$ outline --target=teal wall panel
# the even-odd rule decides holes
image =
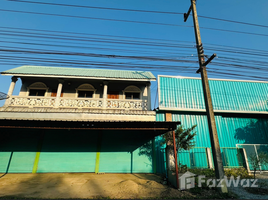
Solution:
[[[214,110],[248,111],[257,111],[268,112],[268,104],[267,100],[268,86],[268,82],[258,82],[227,80],[222,80],[210,79],[209,81],[210,89]],[[160,109],[162,108],[177,109],[194,109],[196,110],[205,109],[201,79],[196,78],[170,77],[163,76],[159,76],[159,105]]]
[[[13,152],[13,154],[12,158],[8,172],[11,173],[32,173],[33,166],[36,153],[34,152]]]
[[[0,152],[0,173],[4,173],[8,172],[9,167],[8,169],[8,167],[9,161],[11,157],[11,152]]]
[[[38,130],[22,130],[18,131],[18,129],[3,129],[1,130],[0,153],[0,168],[1,172],[16,173],[31,173],[33,166],[35,158],[35,153],[37,148],[38,134]],[[11,160],[9,164],[10,156],[12,156]]]
[[[45,134],[40,155],[37,171],[37,173],[50,172],[94,172],[95,168],[96,157],[97,143],[97,132],[91,131],[47,131]]]
[[[96,153],[78,152],[41,152],[38,166],[37,173],[50,172],[94,172],[95,168],[95,165]]]
[[[142,135],[135,131],[126,131],[128,132],[120,131],[115,131],[107,132],[103,131],[101,146],[100,157],[99,172],[114,173],[153,173],[152,150],[152,141],[150,140],[150,136]]]

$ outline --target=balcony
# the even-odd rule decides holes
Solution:
[[[23,107],[34,108],[38,107],[55,108],[74,108],[97,109],[106,109],[129,110],[134,110],[145,111],[150,110],[148,105],[147,100],[143,100],[121,99],[113,99],[91,98],[71,98],[61,97],[57,99],[56,97],[39,97],[33,96],[23,97],[15,96],[11,96],[7,101],[5,106],[12,107]]]

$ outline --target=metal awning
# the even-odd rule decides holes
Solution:
[[[71,130],[106,130],[127,131],[125,130],[134,131],[142,131],[143,133],[147,132],[155,136],[157,136],[176,129],[181,123],[179,121],[175,122],[166,122],[148,121],[144,122],[138,121],[78,121],[51,121],[45,120],[47,121],[33,120],[20,120],[2,119],[0,122],[0,128],[24,129],[45,129],[45,130],[49,129],[54,130],[52,129]]]

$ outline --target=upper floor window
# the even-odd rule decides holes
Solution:
[[[123,94],[125,99],[141,99],[141,90],[136,86],[129,86],[127,87],[123,90]]]
[[[140,93],[130,92],[125,92],[125,99],[140,99]]]
[[[38,89],[30,89],[29,92],[29,96],[45,96],[46,90]]]
[[[93,96],[94,92],[92,91],[78,91],[78,97],[81,98],[93,98]]]
[[[37,82],[32,84],[28,87],[28,96],[46,96],[47,90],[48,92],[48,88],[45,84],[41,82]]]
[[[83,84],[79,86],[76,90],[76,97],[81,98],[95,98],[95,94],[96,90],[91,84]]]

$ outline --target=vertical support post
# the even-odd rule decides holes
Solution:
[[[14,76],[10,79],[12,80],[7,94],[9,98],[13,95],[14,90],[16,83],[18,79],[18,78]],[[10,99],[7,99],[5,102],[5,106],[8,106],[10,101]]]
[[[102,83],[104,84],[103,91],[103,109],[106,109],[107,105],[107,99],[108,87],[108,83],[109,82],[105,81]]]
[[[256,156],[259,161],[259,158],[257,150],[256,145],[254,145]],[[261,164],[259,162],[259,166],[260,172],[260,174],[262,169],[261,168]]]
[[[177,189],[179,189],[179,179],[178,170],[177,155],[176,144],[175,135],[175,131],[172,131],[173,137],[173,141],[174,151],[175,165],[176,177]]]
[[[247,154],[245,148],[242,148],[243,151],[245,164],[248,172],[250,175],[250,169],[248,161]]]
[[[55,106],[56,108],[59,107],[60,99],[62,91],[62,89],[64,81],[63,79],[59,79],[59,84],[58,85],[56,98],[55,102]]]
[[[208,168],[211,169],[213,168],[213,166],[211,152],[210,148],[206,148],[207,157],[208,161]]]
[[[210,91],[207,73],[206,69],[206,65],[204,59],[204,53],[202,45],[197,14],[196,7],[196,0],[191,0],[192,13],[194,25],[195,34],[197,51],[199,60],[199,66],[200,66],[199,70],[201,73],[202,84],[205,103],[208,123],[212,150],[213,154],[214,166],[215,168],[216,178],[222,180],[222,187],[216,187],[223,193],[228,193],[227,187],[224,178],[224,172],[221,154],[219,142],[216,125],[215,120]]]
[[[147,86],[147,110],[151,110],[151,87],[150,89],[151,83],[149,83],[151,82],[147,83],[146,88]]]

